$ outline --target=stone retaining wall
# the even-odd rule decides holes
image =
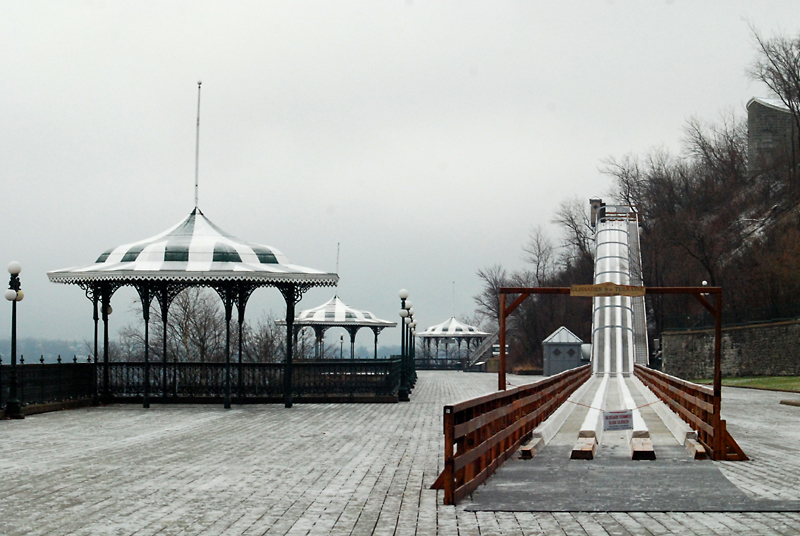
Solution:
[[[722,377],[763,376],[800,375],[800,321],[790,321],[723,328],[722,337]],[[714,329],[708,330],[662,332],[663,372],[685,379],[713,378]]]

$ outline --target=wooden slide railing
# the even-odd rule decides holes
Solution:
[[[475,490],[482,483],[529,438],[534,429],[548,417],[581,385],[591,376],[590,366],[586,365],[562,373],[533,384],[495,393],[456,404],[444,406],[444,423],[445,467],[431,488],[444,490],[444,504],[452,505]]]
[[[712,388],[686,381],[636,364],[633,373],[660,399],[673,411],[683,419],[698,435],[698,440],[706,449],[714,460],[745,461],[749,459],[727,430],[725,420],[721,419],[719,412],[720,400],[715,399],[714,392]]]

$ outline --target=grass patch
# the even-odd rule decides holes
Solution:
[[[748,377],[722,378],[722,386],[753,388],[777,391],[800,392],[800,377],[796,376],[782,376],[774,377],[763,376],[759,377]],[[695,383],[704,384],[710,384],[714,381],[710,379],[701,379],[692,381]]]

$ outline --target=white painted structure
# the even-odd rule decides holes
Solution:
[[[592,332],[593,356],[593,374],[608,374],[621,373],[628,376],[632,373],[634,360],[633,313],[631,298],[626,296],[594,297],[593,304],[593,328]],[[630,224],[629,217],[635,217],[628,207],[618,207],[629,211],[623,212],[622,219],[600,219],[596,225],[596,252],[594,284],[611,283],[621,285],[630,285]]]
[[[646,318],[643,298],[623,296],[593,298],[592,353],[591,357],[593,377],[587,384],[583,399],[588,407],[583,416],[573,454],[579,453],[578,458],[587,454],[586,442],[598,445],[620,443],[620,434],[611,434],[604,442],[603,435],[603,412],[632,411],[632,429],[624,434],[623,442],[630,444],[633,451],[633,441],[645,442],[651,454],[650,431],[633,396],[639,397],[640,388],[632,375],[635,363],[646,364],[647,349]],[[592,220],[595,230],[595,284],[612,283],[617,285],[642,286],[637,211],[630,206],[605,206],[600,199],[591,199]],[[633,456],[642,451],[640,446]]]

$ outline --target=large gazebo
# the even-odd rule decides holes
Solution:
[[[295,331],[308,327],[313,327],[315,335],[315,358],[321,358],[324,352],[324,334],[330,327],[342,327],[350,334],[350,341],[351,358],[355,358],[355,338],[358,331],[362,328],[370,328],[374,334],[374,356],[377,360],[377,348],[378,336],[383,329],[397,326],[396,322],[379,319],[369,311],[355,309],[345,304],[336,294],[332,299],[317,307],[301,311],[294,320]]]
[[[286,300],[286,359],[283,377],[285,406],[292,407],[292,336],[296,305],[307,290],[313,287],[334,286],[338,281],[338,275],[292,264],[286,256],[276,249],[268,246],[244,242],[218,228],[196,207],[188,217],[162,233],[141,241],[112,248],[100,255],[94,264],[48,272],[51,282],[79,285],[93,303],[95,328],[94,343],[95,357],[98,352],[98,319],[103,319],[103,396],[109,399],[108,332],[108,317],[112,295],[123,286],[135,287],[141,299],[145,328],[144,406],[149,406],[150,377],[149,366],[149,313],[153,298],[159,302],[164,330],[163,360],[165,365],[162,381],[165,401],[167,394],[167,332],[169,307],[174,298],[187,287],[210,287],[218,293],[224,305],[226,324],[225,407],[231,407],[230,324],[233,306],[237,308],[239,335],[239,386],[242,386],[242,331],[246,305],[253,290],[262,287],[276,287]]]
[[[448,358],[448,347],[451,342],[455,343],[458,349],[457,353],[459,360],[461,357],[461,349],[462,341],[466,344],[468,354],[473,340],[476,347],[490,334],[482,331],[475,327],[459,321],[454,317],[452,317],[446,321],[428,328],[424,331],[416,334],[425,340],[428,355],[430,355],[431,341],[435,342],[436,348],[436,359],[439,355],[439,346],[442,341],[445,346],[445,358]]]

